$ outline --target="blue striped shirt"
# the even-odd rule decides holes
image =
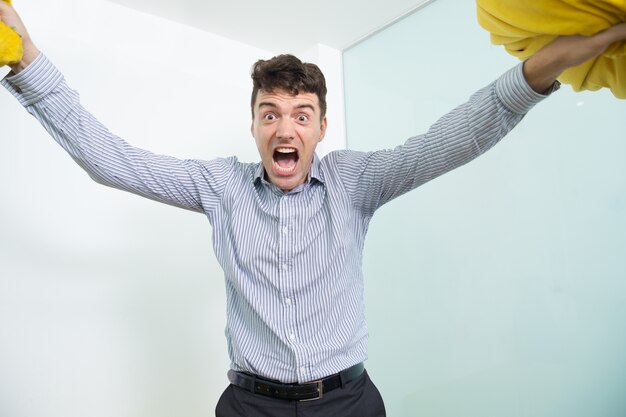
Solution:
[[[307,182],[286,194],[266,181],[261,163],[241,163],[234,157],[209,160],[183,160],[155,154],[132,146],[110,132],[82,107],[77,93],[68,88],[62,74],[41,54],[25,71],[3,80],[3,85],[36,117],[54,138],[95,181],[165,203],[204,213],[212,226],[215,255],[224,271],[227,297],[227,318],[226,335],[232,368],[287,382],[314,380],[337,372],[366,359],[368,335],[364,312],[362,251],[369,222],[376,210],[384,204],[426,182],[475,158],[498,142],[542,96],[532,91],[523,78],[521,65],[515,67],[434,124],[426,134],[413,137],[394,149],[373,152],[335,151],[321,159],[315,156]]]

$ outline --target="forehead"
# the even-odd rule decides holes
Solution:
[[[258,110],[262,107],[273,107],[286,110],[297,108],[310,108],[315,112],[321,112],[318,95],[314,93],[300,93],[296,95],[293,94],[284,90],[273,90],[271,91],[259,90],[255,100],[254,109]]]

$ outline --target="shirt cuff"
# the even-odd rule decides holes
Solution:
[[[32,105],[43,98],[58,86],[63,81],[63,76],[47,58],[41,52],[38,57],[23,70],[17,74],[7,76],[0,82],[7,90],[13,94],[24,107]]]
[[[547,97],[552,93],[560,88],[560,83],[557,81],[547,90],[542,94],[536,92],[530,87],[523,74],[523,62],[508,71],[499,78],[496,83],[496,92],[506,106],[512,111],[519,114],[526,114],[533,106]]]

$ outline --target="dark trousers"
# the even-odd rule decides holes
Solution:
[[[252,393],[236,386],[230,385],[221,396],[216,407],[216,417],[386,417],[383,400],[378,390],[369,377],[365,370],[362,375],[341,387],[324,394],[322,399],[311,401],[282,400]]]

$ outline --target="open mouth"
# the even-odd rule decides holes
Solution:
[[[284,174],[289,174],[294,172],[296,168],[297,164],[299,158],[297,150],[293,148],[282,147],[275,149],[273,156],[273,164],[276,172]]]

